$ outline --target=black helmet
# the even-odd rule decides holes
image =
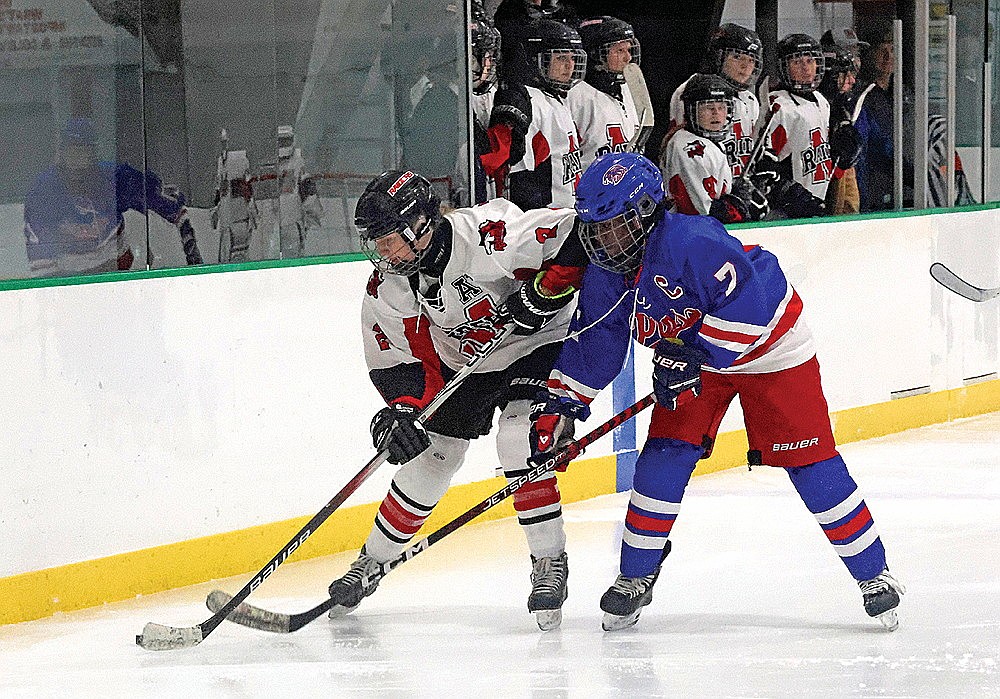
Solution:
[[[487,19],[475,19],[470,20],[471,48],[471,72],[473,92],[477,94],[484,94],[497,83],[497,66],[500,59],[500,49],[501,39],[499,31]]]
[[[717,142],[725,140],[729,135],[732,124],[736,92],[730,82],[715,74],[695,74],[688,80],[681,96],[684,106],[686,128],[697,135]],[[726,107],[727,116],[725,124],[719,129],[712,130],[702,127],[698,118],[699,103],[722,102]]]
[[[810,36],[805,34],[790,34],[778,42],[776,49],[778,60],[778,70],[782,83],[792,93],[811,93],[818,87],[822,80],[825,70],[825,61],[822,48],[818,42]],[[803,56],[815,58],[816,64],[816,72],[811,82],[805,82],[793,81],[789,72],[789,61]]]
[[[578,26],[578,31],[587,54],[587,69],[586,73],[588,82],[594,82],[596,77],[598,82],[607,81],[620,84],[625,80],[621,71],[611,72],[608,62],[608,50],[613,45],[626,40],[630,43],[631,62],[638,65],[640,61],[640,45],[631,24],[612,16],[601,16],[582,20]]]
[[[720,26],[711,37],[708,54],[710,61],[711,70],[725,79],[737,90],[752,88],[756,83],[761,71],[763,63],[763,45],[757,33],[739,25],[728,23]],[[742,81],[725,74],[723,68],[726,57],[731,55],[738,56],[749,56],[754,62],[754,69],[748,78]]]
[[[416,243],[427,234],[432,234],[440,219],[440,201],[427,179],[411,171],[394,170],[383,173],[371,181],[357,202],[355,213],[355,225],[358,230],[362,249],[380,271],[392,274],[410,275],[418,271],[420,261],[426,252],[429,245],[417,247]],[[411,259],[393,259],[386,257],[376,244],[378,240],[395,233],[399,234],[401,241],[408,247],[400,250],[408,253]],[[413,227],[418,225],[422,215],[426,223],[415,232]]]
[[[570,88],[582,80],[586,71],[587,56],[579,34],[572,28],[558,21],[547,19],[537,19],[528,23],[524,30],[523,47],[526,64],[522,67],[526,72],[522,77],[523,83],[564,97]],[[553,78],[549,72],[554,56],[570,55],[574,61],[573,68],[569,76]]]

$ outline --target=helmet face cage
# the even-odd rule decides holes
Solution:
[[[500,58],[500,33],[492,26],[480,21],[472,21],[471,26],[472,43],[471,60],[471,71],[473,91],[476,94],[483,94],[497,84],[497,68]]]
[[[848,49],[834,46],[825,49],[824,53],[825,69],[825,76],[836,76],[846,73],[858,74],[860,61],[855,53]]]
[[[419,216],[415,223],[420,233],[414,232],[410,225],[404,225],[399,229],[374,237],[364,229],[360,229],[362,250],[378,271],[386,274],[409,276],[419,271],[420,263],[429,246],[417,248],[416,243],[422,236],[433,232],[433,224]]]
[[[593,264],[618,274],[632,274],[638,269],[644,252],[647,234],[642,217],[636,209],[630,205],[624,212],[604,221],[581,222],[580,235],[583,246]]]
[[[697,135],[718,142],[725,141],[731,132],[734,115],[734,99],[727,96],[718,96],[705,99],[691,100],[685,100],[685,112],[686,128]],[[719,129],[711,130],[702,126],[699,121],[699,115],[700,107],[722,102],[726,109],[726,121]]]
[[[823,78],[825,71],[825,55],[820,49],[808,49],[800,51],[794,51],[783,56],[779,62],[779,70],[780,76],[785,85],[795,91],[811,92],[818,88]],[[802,82],[793,80],[790,73],[790,65],[793,60],[804,57],[811,57],[815,59],[816,65],[815,74],[811,82]]]
[[[601,45],[598,51],[598,63],[596,68],[609,73],[621,82],[625,80],[621,71],[611,71],[609,60],[609,53],[612,47],[624,41],[628,41],[631,58],[629,62],[640,66],[641,58],[641,48],[638,40],[634,36],[615,39]]]
[[[587,55],[583,49],[573,48],[549,48],[541,51],[537,56],[537,66],[543,83],[563,96],[574,86],[583,80],[586,73]],[[554,78],[549,72],[555,62],[557,72],[560,62],[564,61],[567,57],[572,59],[574,63],[572,71],[564,76],[560,74]]]
[[[738,90],[751,88],[755,85],[762,71],[762,51],[751,51],[732,47],[719,49],[716,54],[716,73]],[[753,71],[745,81],[735,79],[725,72],[724,68],[727,58],[732,57],[738,60],[745,56],[749,57],[754,63]]]

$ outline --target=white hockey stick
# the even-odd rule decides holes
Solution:
[[[648,89],[641,70],[637,64],[630,62],[624,68],[623,73],[625,81],[632,95],[639,121],[639,125],[635,134],[628,144],[628,152],[642,152],[654,126],[654,113]]]
[[[1000,287],[994,288],[983,288],[977,287],[960,278],[946,266],[938,261],[930,266],[930,274],[936,281],[949,290],[969,300],[976,302],[985,302],[1000,296]]]

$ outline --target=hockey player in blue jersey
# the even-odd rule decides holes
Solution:
[[[582,240],[592,263],[585,273],[577,312],[543,398],[534,408],[530,440],[535,454],[549,450],[573,419],[586,419],[591,401],[622,370],[633,339],[654,350],[653,384],[657,401],[646,441],[637,462],[621,547],[620,575],[601,600],[606,631],[632,626],[647,603],[670,546],[669,535],[679,511],[682,496],[698,460],[709,456],[721,421],[733,397],[740,396],[750,448],[749,464],[785,467],[795,489],[862,590],[865,611],[893,630],[902,586],[888,573],[884,549],[865,501],[835,446],[811,334],[800,316],[803,304],[771,253],[757,246],[745,247],[714,218],[667,213],[662,178],[655,165],[638,154],[626,153],[600,156],[583,175],[575,193]]]
[[[61,134],[57,162],[38,176],[26,198],[24,210],[26,249],[31,275],[36,277],[89,274],[130,269],[134,258],[132,251],[126,242],[124,212],[133,209],[141,213],[153,211],[178,227],[187,263],[191,265],[202,263],[193,228],[187,215],[182,195],[172,196],[164,192],[159,178],[152,172],[140,172],[126,163],[98,162],[96,155],[96,135],[91,119],[74,117],[68,121]]]

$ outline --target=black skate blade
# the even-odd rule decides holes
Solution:
[[[561,625],[562,617],[562,609],[555,609],[553,610],[538,610],[534,612],[537,625],[541,631],[549,631],[557,629]]]
[[[602,623],[602,627],[604,631],[618,631],[632,626],[636,624],[641,612],[641,608],[628,615],[620,616],[609,613],[605,613]]]

